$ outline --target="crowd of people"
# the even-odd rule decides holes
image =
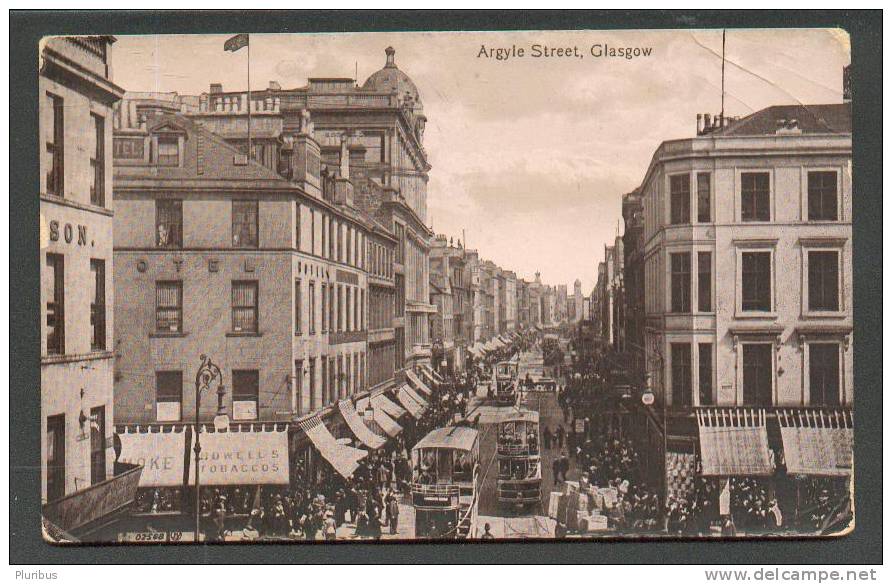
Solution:
[[[441,383],[434,384],[428,407],[419,419],[402,418],[403,432],[380,449],[363,458],[351,477],[346,480],[323,462],[311,473],[300,458],[291,461],[291,484],[287,486],[205,486],[200,491],[200,506],[204,531],[209,539],[242,538],[332,539],[340,535],[357,538],[380,538],[385,530],[395,534],[399,525],[399,501],[408,494],[413,471],[409,455],[413,446],[433,428],[448,425],[465,416],[471,392],[478,380],[472,373],[453,378],[449,376]],[[194,512],[193,491],[178,487],[139,488],[134,513],[150,517]]]

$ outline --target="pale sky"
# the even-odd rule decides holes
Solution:
[[[397,66],[411,77],[419,89],[426,116],[425,146],[432,167],[428,192],[428,223],[436,232],[459,238],[464,228],[468,245],[498,264],[530,280],[538,269],[545,283],[569,285],[578,277],[586,294],[592,290],[604,248],[621,230],[621,195],[639,186],[655,148],[663,141],[694,136],[697,113],[717,114],[721,107],[722,31],[552,31],[544,32],[290,34],[251,34],[251,87],[257,91],[276,79],[284,89],[304,86],[308,77],[355,77],[361,82],[385,63],[384,47],[394,46]],[[848,34],[838,30],[729,30],[726,37],[725,114],[743,116],[770,105],[794,103],[837,103],[842,101],[842,68],[851,62]],[[162,36],[119,36],[114,48],[114,82],[129,91],[174,91],[192,96],[208,90],[209,83],[221,82],[225,90],[245,90],[247,51],[223,52],[223,43],[230,35]],[[652,47],[652,56],[633,59],[595,57],[589,52],[594,43],[614,47]],[[514,45],[525,50],[525,57],[500,60],[478,57],[482,46],[510,48]],[[582,57],[531,57],[533,44],[551,47],[577,47]]]

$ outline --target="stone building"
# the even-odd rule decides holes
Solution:
[[[644,329],[645,321],[644,300],[645,294],[644,271],[644,229],[644,222],[642,198],[639,191],[635,190],[624,195],[622,201],[622,210],[625,228],[622,238],[623,246],[624,329],[624,348],[629,357],[634,379],[643,381],[644,367]]]
[[[342,164],[349,163],[356,205],[388,229],[397,239],[394,261],[394,280],[397,300],[394,323],[396,370],[430,363],[429,317],[436,309],[430,303],[428,258],[431,233],[427,226],[427,184],[430,167],[423,144],[426,119],[419,91],[413,81],[396,66],[394,49],[387,47],[385,67],[370,75],[360,87],[353,78],[311,78],[304,87],[284,88],[274,80],[263,91],[252,91],[252,152],[255,159],[270,167],[282,165],[289,142],[286,138],[311,119],[323,169],[330,169],[333,177]],[[211,84],[209,91],[198,96],[198,111],[192,114],[206,123],[217,122],[213,130],[233,143],[242,144],[247,140],[247,92],[224,92],[220,84]],[[315,165],[317,160],[313,152],[309,160]]]
[[[116,338],[114,334],[113,243],[112,150],[112,108],[125,92],[112,82],[112,36],[47,38],[41,43],[39,78],[39,140],[40,278],[41,466],[40,493],[42,502],[52,505],[64,497],[92,488],[114,476],[111,436],[115,414],[113,402],[113,373]],[[82,508],[77,516],[96,521],[105,510],[91,503],[91,508]],[[57,527],[71,531],[83,525],[65,524]],[[66,504],[76,505],[80,499],[69,498]]]
[[[640,188],[644,211],[645,329],[645,362],[657,400],[668,408],[668,455],[700,452],[706,465],[713,445],[700,443],[705,418],[694,416],[701,407],[744,408],[766,412],[771,425],[781,420],[780,410],[799,411],[808,407],[809,419],[829,415],[838,417],[853,404],[851,103],[842,104],[769,107],[740,120],[705,119],[696,137],[664,142],[654,154]],[[775,454],[785,447],[771,431],[767,439]],[[734,442],[743,451],[748,444]]]
[[[584,309],[583,305],[584,301],[584,296],[582,292],[582,286],[581,281],[577,279],[574,283],[574,291],[571,307],[573,318],[571,318],[571,322],[578,322],[584,318]]]
[[[367,385],[367,252],[371,221],[352,206],[352,184],[344,177],[319,187],[318,167],[299,166],[317,146],[310,135],[301,133],[291,154],[291,171],[302,175],[306,190],[245,155],[190,117],[170,113],[143,102],[135,128],[123,117],[116,118],[115,147],[116,244],[115,293],[129,308],[116,319],[117,349],[115,400],[121,424],[167,423],[189,420],[195,416],[192,379],[204,353],[222,367],[225,385],[230,388],[225,405],[234,421],[286,421],[333,405],[339,399],[363,391]],[[217,407],[208,399],[199,416],[210,421]]]

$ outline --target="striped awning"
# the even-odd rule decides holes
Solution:
[[[398,419],[407,413],[405,409],[382,393],[372,396],[372,404],[375,409],[383,409],[391,418]]]
[[[397,398],[402,405],[414,418],[419,419],[421,418],[425,408],[413,399],[406,390],[406,385],[397,388]]]
[[[438,383],[433,377],[429,371],[422,367],[419,367],[418,371],[427,382],[432,386],[438,385]]]
[[[407,369],[406,373],[407,379],[414,385],[416,389],[420,391],[429,397],[432,395],[432,390],[412,371]]]
[[[773,474],[774,466],[768,443],[765,410],[744,408],[709,408],[697,411],[700,443],[702,475],[727,477],[734,476],[768,476]]]
[[[339,402],[339,408],[348,426],[358,440],[373,450],[376,450],[384,445],[387,439],[377,434],[370,429],[359,415],[353,404],[350,400],[343,400]]]
[[[850,475],[852,471],[853,451],[853,413],[849,410],[780,410],[778,416],[787,471],[790,475],[842,477]]]
[[[404,384],[402,387],[414,401],[420,404],[424,408],[428,407],[428,401],[417,392],[408,384]]]
[[[309,438],[320,453],[343,478],[350,478],[359,465],[359,461],[367,456],[369,452],[338,443],[318,416],[313,417],[300,421],[299,425]]]
[[[374,403],[372,404],[373,414],[373,422],[379,426],[389,437],[396,437],[402,431],[402,427],[388,415],[384,410],[379,407],[375,407]],[[356,405],[357,409],[362,410],[366,410],[369,403],[369,398],[363,398],[358,401]]]
[[[422,365],[421,367],[422,371],[424,371],[433,379],[437,382],[442,383],[446,380],[434,369],[427,365]]]

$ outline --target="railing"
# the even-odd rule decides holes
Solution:
[[[455,484],[433,484],[411,483],[411,493],[426,496],[458,496],[460,491],[459,485]]]
[[[529,445],[521,444],[497,444],[497,453],[502,456],[525,456],[536,455],[539,453],[538,448],[532,449]]]

